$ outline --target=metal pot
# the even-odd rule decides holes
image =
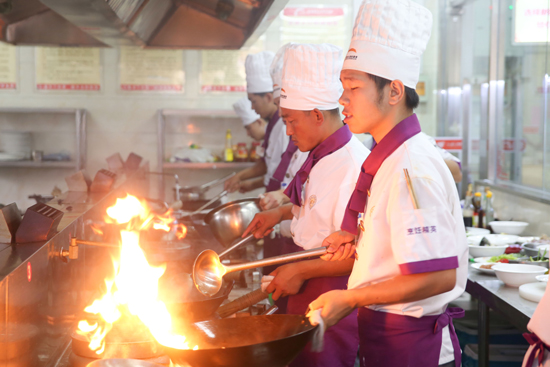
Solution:
[[[539,253],[539,247],[541,246],[548,245],[543,243],[538,244],[536,243],[525,243],[521,246],[526,255],[532,257],[536,257]]]
[[[191,367],[201,367],[205,366],[214,367],[280,367],[287,366],[310,341],[317,326],[312,326],[304,315],[265,315],[239,318],[232,318],[206,321],[193,324],[182,331],[189,341],[190,346],[199,345],[199,350],[185,350],[164,346],[165,351],[174,363]]]
[[[204,218],[204,222],[209,225],[216,239],[225,247],[231,246],[237,239],[241,237],[245,230],[256,214],[261,211],[258,198],[247,198],[230,202],[218,207],[207,214]]]

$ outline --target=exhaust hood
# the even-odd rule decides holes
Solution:
[[[184,49],[238,49],[245,45],[251,44],[265,31],[272,21],[284,7],[289,0],[9,0],[0,3],[0,25],[2,29],[0,39],[5,42],[18,45],[40,45],[96,47],[139,46],[145,48]]]

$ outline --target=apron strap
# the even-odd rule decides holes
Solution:
[[[532,366],[536,358],[538,358],[538,366],[542,366],[545,352],[545,349],[550,349],[536,334],[532,333],[524,333],[523,336],[529,343],[534,348],[529,348],[524,360],[524,366]]]
[[[461,363],[461,352],[459,342],[451,319],[459,318],[463,318],[465,315],[465,311],[460,308],[447,308],[445,312],[438,317],[434,329],[434,334],[441,332],[444,327],[449,326],[450,336],[453,345],[455,361],[455,366],[460,367]]]

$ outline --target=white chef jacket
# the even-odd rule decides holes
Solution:
[[[281,160],[281,157],[284,152],[285,151],[289,141],[289,138],[286,134],[286,127],[283,122],[282,118],[279,118],[272,130],[270,135],[268,145],[264,157],[267,168],[267,172],[264,178],[264,185],[267,186],[276,170]]]
[[[291,231],[295,244],[307,250],[321,246],[324,239],[332,233],[340,229],[343,217],[350,197],[355,188],[356,183],[360,173],[362,164],[370,152],[356,137],[352,136],[349,142],[340,149],[321,159],[312,169],[302,191],[302,207],[294,205],[292,211],[294,217],[291,224]]]
[[[308,156],[309,152],[302,152],[298,149],[293,155],[289,164],[287,171],[283,180],[280,187],[284,190],[290,183],[294,178],[296,174],[302,166]],[[280,234],[285,237],[292,237],[290,230],[291,220],[285,220],[280,223]]]
[[[357,249],[357,256],[348,285],[348,289],[355,289],[378,283],[402,274],[410,274],[457,268],[457,280],[454,290],[419,301],[399,304],[368,306],[373,310],[417,317],[442,314],[449,303],[457,298],[464,292],[467,280],[468,250],[459,197],[452,175],[437,150],[423,134],[417,134],[409,139],[398,148],[383,162],[373,180],[366,208],[362,218],[365,231],[360,231]],[[449,363],[454,358],[448,327],[443,329],[443,341],[439,364]],[[419,209],[414,209],[403,171],[407,167],[418,202]]]

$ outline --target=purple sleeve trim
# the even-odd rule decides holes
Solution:
[[[404,275],[432,272],[459,268],[458,256],[454,256],[452,257],[442,258],[429,260],[419,261],[402,264],[399,264],[401,274]]]

